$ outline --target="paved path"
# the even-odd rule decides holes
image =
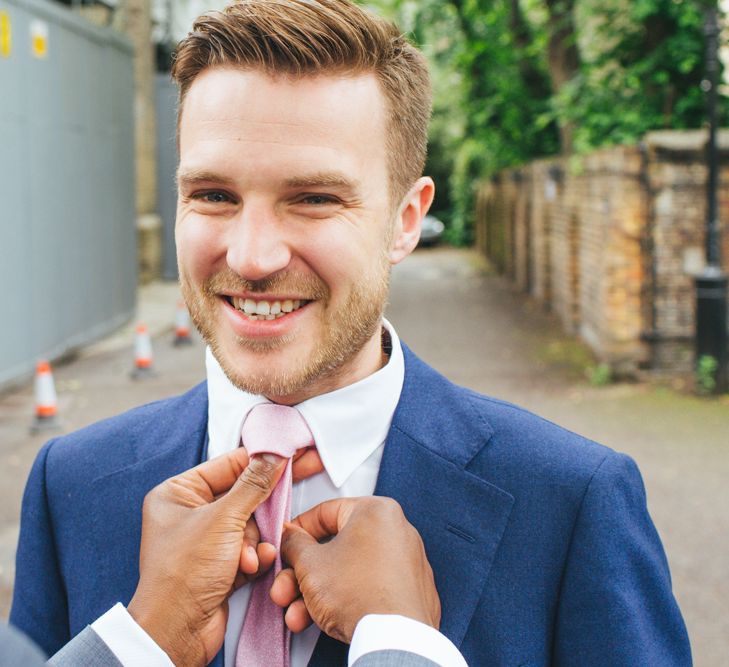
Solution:
[[[697,667],[720,667],[727,664],[729,644],[729,402],[701,400],[642,385],[617,384],[599,388],[588,385],[581,370],[586,358],[582,347],[563,339],[553,320],[495,276],[485,274],[477,256],[469,252],[441,249],[419,251],[395,270],[389,317],[413,350],[456,382],[518,403],[550,419],[635,457],[644,475],[651,512],[663,538],[674,577],[674,588],[687,620]],[[203,377],[202,345],[184,349],[171,348],[168,332],[154,340],[159,378],[140,384],[127,379],[131,360],[127,342],[119,337],[55,371],[68,431],[148,400],[180,392]],[[0,616],[7,613],[20,495],[28,469],[43,438],[26,435],[33,401],[29,386],[0,397]],[[174,285],[145,292],[142,306],[161,322],[171,321],[176,297]]]

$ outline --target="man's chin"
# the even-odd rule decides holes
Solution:
[[[309,384],[306,380],[288,375],[272,376],[268,374],[247,373],[243,374],[233,369],[227,369],[223,366],[223,371],[234,386],[241,390],[250,394],[261,395],[277,403],[291,404],[300,402],[309,396]]]
[[[232,356],[252,355],[254,358],[252,362],[249,360],[243,360],[239,363],[271,363],[271,359],[267,357],[268,353],[276,352],[276,356],[280,355],[283,348],[291,344],[293,340],[293,335],[285,335],[281,336],[260,338],[248,338],[236,337],[233,344]]]
[[[285,344],[272,339],[254,341],[254,345],[246,345],[246,349],[236,346],[235,354],[226,354],[211,343],[211,349],[228,379],[239,389],[248,393],[265,396],[269,398],[279,398],[301,394],[312,381],[312,373],[300,365],[302,359],[308,358],[306,354],[294,355],[295,360],[291,360],[292,355],[281,353]]]

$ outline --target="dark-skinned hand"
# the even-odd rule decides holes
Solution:
[[[441,608],[432,573],[420,535],[405,517],[398,503],[392,499],[380,497],[338,499],[325,502],[302,514],[285,526],[281,549],[283,560],[290,565],[279,573],[272,587],[271,596],[275,603],[287,609],[284,617],[291,632],[300,632],[314,622],[324,633],[349,644],[357,624],[367,614],[400,614],[439,629]]]
[[[127,610],[135,620],[168,655],[175,665],[191,666],[206,665],[216,655],[223,643],[228,613],[228,597],[236,589],[270,568],[275,558],[275,549],[272,544],[262,543],[252,513],[269,495],[284,470],[285,459],[268,455],[249,458],[243,447],[211,460],[164,482],[148,493],[144,501],[140,561],[140,581]]]

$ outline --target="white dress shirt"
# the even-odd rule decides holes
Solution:
[[[325,470],[293,485],[292,516],[297,515],[324,501],[336,498],[373,495],[385,441],[404,382],[404,361],[399,339],[391,324],[385,320],[383,325],[389,334],[392,346],[389,362],[375,373],[351,385],[315,397],[296,405],[310,428]],[[432,628],[401,616],[369,615],[362,620],[355,631],[349,657],[350,664],[367,652],[386,648],[416,653],[447,667],[467,667],[463,657],[449,640]],[[243,421],[254,406],[269,401],[264,397],[243,392],[232,384],[208,348],[205,355],[208,386],[208,459],[233,450],[239,446]],[[138,653],[127,653],[125,648],[126,637],[135,638],[132,647],[139,650],[140,634],[147,636],[120,604],[91,625],[125,665],[141,665]],[[229,601],[229,616],[225,635],[224,667],[234,667],[238,642],[250,595],[250,586],[245,586],[234,592]],[[291,648],[291,667],[307,667],[321,631],[313,625],[302,633],[293,636]],[[150,659],[154,647],[157,660],[144,662],[151,667],[171,665],[166,655],[149,638]],[[131,623],[136,628],[122,631],[122,626]],[[108,623],[108,615],[113,615],[114,623]]]

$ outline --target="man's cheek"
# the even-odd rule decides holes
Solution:
[[[225,262],[225,251],[218,248],[217,239],[197,228],[179,235],[177,241],[179,250],[178,255],[181,262],[187,266],[192,277],[198,277],[208,275],[215,270],[216,264]]]

